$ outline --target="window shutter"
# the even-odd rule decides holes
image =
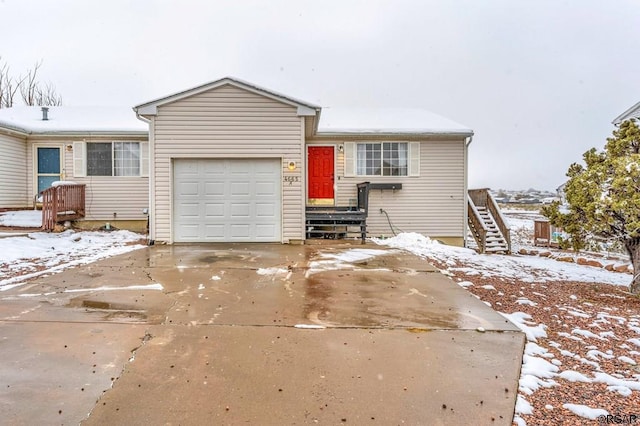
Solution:
[[[420,176],[420,142],[410,142],[409,145],[409,165],[408,176]]]
[[[356,143],[350,142],[344,142],[344,177],[351,177],[355,176],[355,164],[356,160],[355,156],[356,150]]]
[[[73,147],[73,171],[74,177],[86,177],[87,173],[86,168],[86,161],[85,146],[86,148],[85,142],[74,142]]]
[[[149,176],[149,142],[141,142],[140,145],[140,176],[146,177]]]

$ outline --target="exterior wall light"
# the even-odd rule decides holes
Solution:
[[[341,154],[344,150],[344,145],[340,144],[339,146],[338,144],[338,149]]]
[[[294,171],[296,168],[296,163],[294,161],[290,161],[288,164],[288,168],[290,171]]]

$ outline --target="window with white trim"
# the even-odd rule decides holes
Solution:
[[[87,176],[141,176],[141,151],[139,142],[88,142],[86,145],[86,172]]]
[[[364,142],[360,143],[345,141],[343,146],[344,168],[344,177],[371,176],[385,176],[420,177],[420,169],[421,155],[420,151],[421,142],[381,142],[377,143],[369,142]],[[377,173],[375,174],[364,174],[366,173]]]
[[[382,143],[357,143],[356,154],[356,175],[361,176],[408,176],[408,162],[408,144],[405,142],[384,142]]]

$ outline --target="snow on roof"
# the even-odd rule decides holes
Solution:
[[[57,106],[49,107],[48,120],[43,120],[42,106],[23,106],[0,109],[0,126],[30,134],[79,133],[148,133],[148,125],[137,118],[133,110],[128,107],[101,107],[91,106],[79,107]],[[328,107],[322,109],[318,132],[320,134],[452,134],[468,136],[473,135],[473,131],[467,127],[446,118],[421,109],[361,108],[340,108]]]
[[[327,107],[322,109],[318,130],[318,134],[457,134],[471,136],[474,132],[468,127],[441,116],[422,109],[400,108],[341,108]]]
[[[48,107],[48,120],[43,120],[42,106],[21,106],[16,107],[0,109],[0,127],[8,128],[26,133],[40,134],[57,133],[133,133],[148,134],[148,125],[137,118],[133,110],[129,107],[105,107],[85,106],[81,107],[55,106]]]

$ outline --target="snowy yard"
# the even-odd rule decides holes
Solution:
[[[0,292],[16,286],[28,279],[46,274],[54,273],[70,267],[94,262],[101,259],[121,254],[144,247],[145,239],[142,235],[127,231],[97,232],[67,230],[61,233],[32,232],[25,235],[5,233],[0,232]],[[11,227],[40,227],[40,211],[22,211],[0,213],[0,225]]]
[[[629,294],[626,289],[632,277],[629,273],[611,272],[601,268],[558,261],[548,257],[526,256],[480,255],[471,250],[444,246],[417,234],[402,234],[389,240],[376,240],[377,244],[406,249],[429,260],[482,301],[507,317],[525,332],[528,340],[523,361],[514,423],[519,425],[562,424],[594,424],[600,415],[638,416],[636,422],[640,422],[640,299]],[[536,212],[508,211],[505,217],[509,220],[516,248],[530,248]],[[608,260],[615,263],[625,261],[619,256]]]
[[[39,210],[24,210],[22,211],[9,211],[0,213],[0,226],[25,228],[39,228],[42,224],[42,212]]]

